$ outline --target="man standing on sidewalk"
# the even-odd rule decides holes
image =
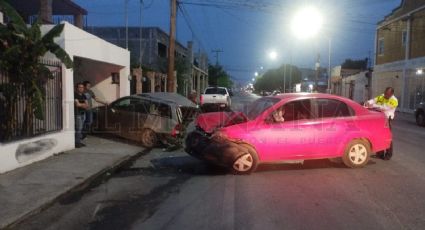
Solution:
[[[75,147],[78,148],[85,146],[82,142],[82,131],[85,119],[85,115],[86,111],[89,107],[86,96],[84,94],[84,84],[80,82],[81,83],[77,83],[76,87],[76,91],[74,94],[74,104],[75,126]]]
[[[108,103],[97,98],[93,91],[91,89],[91,84],[88,80],[83,82],[85,90],[84,94],[89,105],[87,111],[86,109],[85,120],[82,135],[82,139],[84,139],[90,131],[91,126],[93,122],[93,100],[99,103],[104,105],[108,105]]]
[[[388,86],[385,90],[384,94],[380,95],[375,98],[370,100],[365,103],[365,106],[371,108],[376,108],[385,113],[386,117],[387,117],[390,129],[392,128],[392,121],[394,118],[396,109],[398,105],[398,101],[396,97],[394,95],[394,88]],[[378,154],[382,159],[389,160],[392,156],[392,145],[391,143],[391,148],[383,153],[382,154]]]

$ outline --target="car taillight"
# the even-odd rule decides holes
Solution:
[[[200,95],[200,103],[202,106],[203,102],[203,97],[204,96]]]
[[[182,130],[183,126],[181,124],[177,124],[173,129],[171,133],[172,137],[177,137],[177,135],[179,135]]]

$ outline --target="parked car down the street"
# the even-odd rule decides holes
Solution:
[[[310,159],[341,158],[346,166],[353,168],[363,167],[367,164],[371,154],[386,150],[392,152],[392,135],[388,126],[388,122],[383,113],[367,109],[352,100],[327,94],[308,94],[294,93],[260,98],[240,112],[218,112],[199,115],[195,121],[196,130],[190,133],[186,139],[186,152],[195,157],[229,168],[236,174],[246,174],[254,171],[260,163],[279,162],[298,163]],[[279,110],[284,110],[282,122],[275,122],[272,115]]]
[[[174,93],[150,93],[144,94],[128,96],[118,99],[107,106],[97,107],[97,114],[93,129],[97,133],[106,132],[139,142],[144,146],[150,148],[157,146],[158,144],[171,145],[178,145],[182,140],[187,125],[192,121],[198,110],[197,106],[189,100],[182,96]]]
[[[414,117],[415,115],[416,124],[419,126],[425,126],[425,104],[422,102],[421,102],[415,106]]]
[[[223,109],[230,108],[231,104],[231,100],[230,95],[227,88],[223,87],[207,87],[204,92],[204,93],[200,95],[200,103],[201,107],[205,110],[218,110],[221,108]]]

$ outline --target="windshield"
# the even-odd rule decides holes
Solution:
[[[249,104],[245,107],[244,107],[242,112],[246,115],[249,120],[253,120],[266,110],[272,106],[280,101],[280,99],[271,97],[265,97],[257,100],[252,103]]]
[[[223,88],[208,88],[207,90],[206,88],[205,94],[220,94],[224,95],[226,94],[226,90]]]

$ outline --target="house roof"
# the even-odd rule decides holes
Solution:
[[[425,0],[402,0],[399,6],[393,9],[391,13],[385,16],[383,20],[379,21],[378,24],[379,25],[385,22],[401,16],[406,14],[422,6],[425,6]]]
[[[86,10],[70,0],[52,0],[52,14],[55,15],[87,15],[87,10]],[[40,0],[14,0],[10,2],[10,4],[21,13],[28,15],[35,15],[39,13],[40,9]]]

